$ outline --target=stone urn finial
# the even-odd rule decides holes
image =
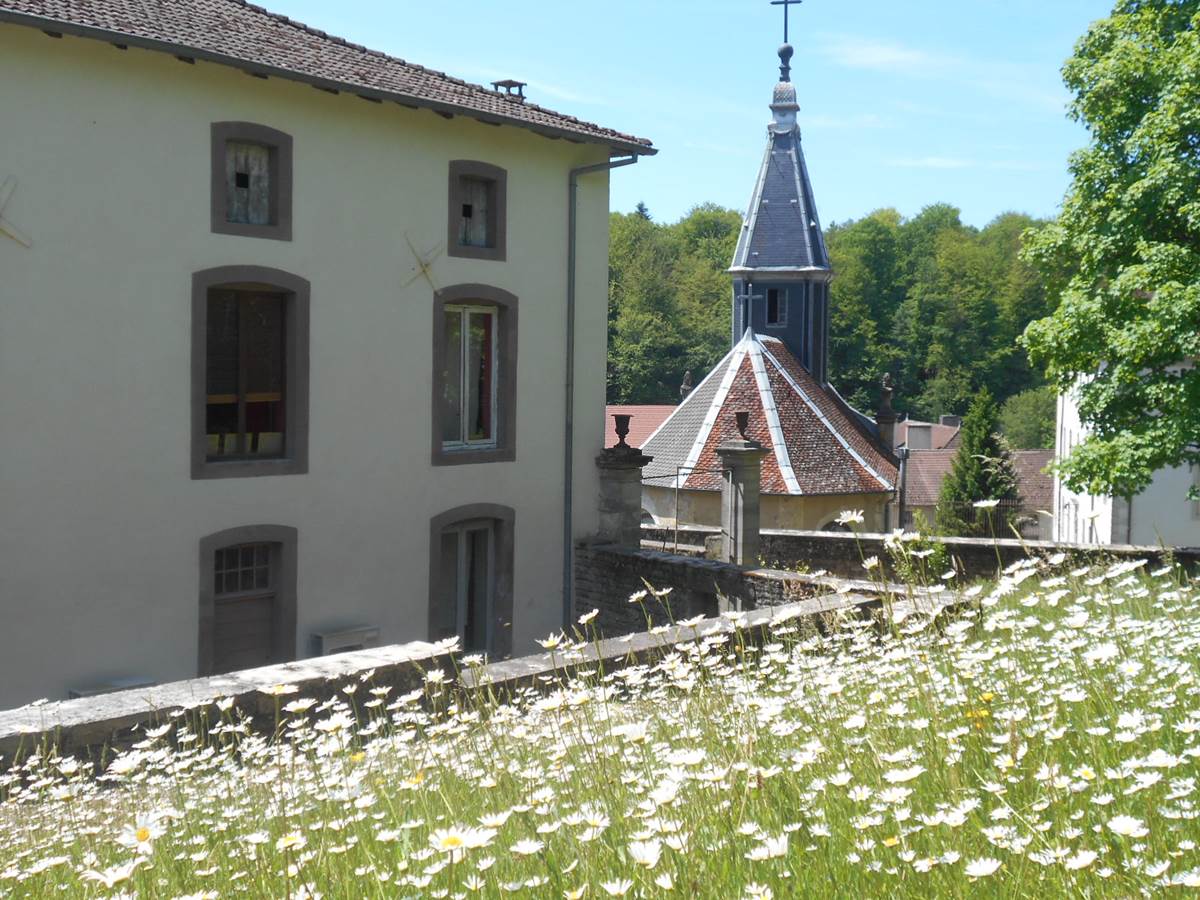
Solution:
[[[626,442],[626,437],[629,435],[631,414],[613,414],[613,418],[615,422],[615,429],[619,440],[616,447],[621,448],[627,448],[630,446]]]

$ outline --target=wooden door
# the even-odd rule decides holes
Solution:
[[[271,664],[276,658],[275,636],[277,631],[278,608],[276,591],[277,569],[277,548],[271,544],[250,544],[219,549],[216,554],[213,629],[213,673],[222,673]]]

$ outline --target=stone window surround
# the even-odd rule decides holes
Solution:
[[[195,272],[192,277],[192,381],[191,476],[193,480],[236,477],[303,474],[308,471],[309,394],[309,324],[310,286],[308,281],[296,275],[275,269],[257,266],[224,266]],[[206,376],[208,296],[211,289],[222,287],[249,287],[284,292],[285,298],[284,458],[209,460],[206,454]]]
[[[495,546],[495,570],[493,574],[492,621],[493,645],[490,656],[494,658],[502,658],[512,655],[515,509],[504,505],[487,503],[474,503],[453,508],[430,519],[430,543],[428,627],[431,642],[439,639],[433,632],[434,623],[438,621],[439,587],[436,576],[441,567],[441,534],[448,527],[467,521],[485,519],[494,522]]]
[[[271,545],[272,582],[276,584],[273,637],[274,663],[291,661],[296,658],[297,604],[297,561],[298,531],[295,527],[275,525],[252,525],[232,528],[211,534],[201,539],[199,545],[199,618],[197,672],[201,677],[213,674],[215,607],[214,571],[216,550],[238,545],[265,543]]]
[[[447,256],[499,261],[506,260],[507,210],[507,173],[505,169],[485,162],[473,160],[453,160],[449,162]],[[472,177],[488,180],[494,184],[494,195],[490,210],[489,233],[492,237],[493,246],[483,248],[459,243],[459,224],[461,217],[462,196],[460,182],[463,177]]]
[[[468,283],[449,286],[435,292],[433,314],[433,354],[431,404],[431,462],[435,466],[496,462],[509,462],[515,460],[516,434],[516,394],[518,331],[518,297],[495,286]],[[496,306],[499,334],[497,345],[497,390],[496,442],[493,448],[448,449],[444,447],[442,437],[442,386],[441,381],[445,352],[445,306],[460,305]]]
[[[289,134],[260,124],[236,121],[211,123],[211,229],[213,233],[287,241],[292,241],[293,159],[293,139]],[[230,141],[240,141],[268,146],[270,153],[270,195],[273,222],[261,225],[227,221],[226,186],[226,144]]]

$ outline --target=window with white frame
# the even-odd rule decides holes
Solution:
[[[448,305],[443,308],[444,323],[443,334],[442,408],[441,413],[442,442],[445,449],[495,447],[497,442],[497,397],[499,318],[497,308],[488,306]]]

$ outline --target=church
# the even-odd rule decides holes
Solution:
[[[736,412],[749,412],[748,436],[763,444],[761,516],[763,528],[814,529],[837,527],[836,518],[846,508],[864,511],[864,529],[878,531],[890,526],[886,513],[896,491],[899,464],[891,448],[895,419],[888,390],[875,420],[852,408],[829,381],[829,286],[833,277],[801,144],[796,90],[789,73],[793,49],[786,41],[779,51],[780,79],[773,89],[768,139],[729,272],[733,283],[731,350],[645,441],[643,451],[654,458],[643,473],[643,505],[657,524],[720,524],[722,469],[715,451],[721,442],[737,434]]]

